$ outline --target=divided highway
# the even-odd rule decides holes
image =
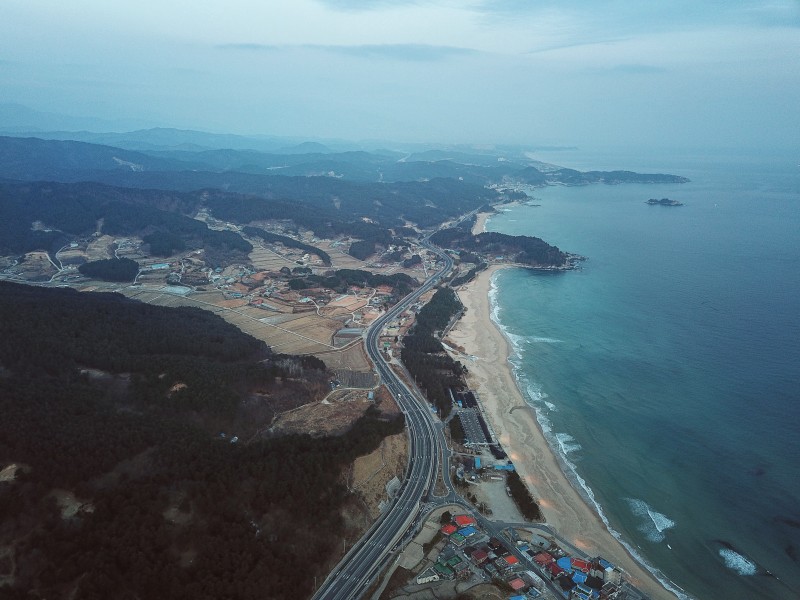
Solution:
[[[444,260],[444,267],[372,324],[367,334],[366,350],[375,365],[382,380],[398,403],[405,416],[409,437],[409,462],[405,479],[393,502],[383,513],[362,538],[351,548],[313,596],[312,600],[353,600],[361,596],[387,564],[387,560],[406,545],[413,535],[419,513],[426,498],[432,497],[440,466],[440,458],[445,450],[442,435],[434,422],[426,401],[418,398],[397,376],[387,363],[378,345],[380,335],[384,327],[428,291],[452,270],[453,262],[449,256],[431,245],[425,240],[423,245]],[[445,473],[445,479],[449,484],[449,473]]]

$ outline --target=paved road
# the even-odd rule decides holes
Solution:
[[[381,378],[405,415],[409,438],[409,460],[406,477],[395,499],[368,531],[349,551],[313,596],[313,600],[352,600],[360,597],[393,556],[410,541],[421,522],[421,510],[428,508],[425,503],[428,499],[441,503],[447,500],[460,500],[452,487],[449,475],[449,451],[445,446],[441,423],[435,422],[427,402],[400,380],[387,363],[378,345],[380,335],[385,325],[437,284],[452,268],[453,262],[450,257],[432,246],[425,240],[423,245],[440,256],[444,262],[443,268],[412,293],[375,321],[368,331],[366,343],[367,353],[374,362]],[[443,471],[447,493],[441,497],[433,497],[441,461],[445,463]]]

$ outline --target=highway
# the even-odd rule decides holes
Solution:
[[[390,559],[410,541],[419,522],[420,512],[428,498],[434,501],[434,490],[440,466],[440,457],[448,457],[441,426],[435,423],[427,402],[415,394],[394,372],[386,361],[378,345],[380,335],[387,323],[396,318],[422,295],[437,285],[453,268],[453,260],[424,239],[422,245],[439,256],[445,265],[422,285],[374,322],[367,333],[366,350],[376,367],[382,381],[396,400],[405,417],[409,438],[409,460],[405,479],[394,500],[367,532],[347,553],[314,594],[313,600],[352,600],[360,597],[388,563]],[[445,463],[444,478],[448,491],[446,498],[458,499],[451,486],[449,469]]]

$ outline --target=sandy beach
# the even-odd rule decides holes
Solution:
[[[505,337],[492,321],[490,315],[489,293],[492,275],[503,266],[492,266],[457,293],[466,308],[466,313],[447,337],[465,349],[466,353],[477,358],[473,360],[458,357],[469,369],[468,382],[479,394],[492,425],[502,444],[534,496],[539,502],[547,523],[562,536],[591,555],[599,554],[623,568],[632,582],[654,599],[676,599],[648,571],[637,563],[606,528],[600,518],[571,485],[562,471],[541,430],[532,408],[528,406],[518,388],[508,359],[511,349]]]
[[[485,213],[478,213],[476,216],[476,220],[473,226],[471,231],[473,235],[477,235],[481,233],[485,232],[486,223],[489,217],[491,217],[494,213],[483,212]]]

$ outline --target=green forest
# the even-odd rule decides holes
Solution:
[[[12,547],[15,584],[2,590],[4,599],[56,598],[294,598],[311,596],[314,574],[323,577],[344,536],[349,535],[340,512],[352,500],[341,482],[340,471],[356,457],[376,448],[384,436],[404,430],[402,418],[384,416],[376,409],[368,410],[347,433],[337,437],[249,436],[236,444],[218,434],[261,415],[250,408],[253,392],[266,398],[293,382],[292,394],[312,398],[315,383],[327,384],[325,365],[317,359],[274,355],[269,348],[207,311],[149,306],[116,294],[90,293],[0,283],[0,408],[4,417],[0,449],[1,467],[13,462],[21,467],[15,481],[0,483],[0,545]],[[64,516],[56,500],[58,490],[71,492],[82,506],[73,516]]]
[[[510,261],[534,267],[559,267],[567,264],[569,255],[539,238],[530,236],[515,236],[494,232],[485,232],[473,236],[469,227],[463,224],[458,227],[443,229],[431,236],[431,241],[443,248],[462,250],[482,256],[484,260],[491,257],[501,256]]]
[[[139,271],[139,265],[136,261],[125,258],[120,259],[116,258],[112,258],[84,263],[79,266],[80,273],[91,278],[115,282],[130,282],[134,280]]]
[[[462,305],[451,288],[444,287],[438,289],[432,298],[417,314],[416,323],[410,333],[404,336],[401,358],[406,367],[415,379],[418,386],[425,391],[428,400],[438,408],[443,418],[450,414],[451,402],[448,392],[449,387],[463,387],[463,366],[448,356],[441,343],[435,336],[435,332],[442,330],[461,309]]]

